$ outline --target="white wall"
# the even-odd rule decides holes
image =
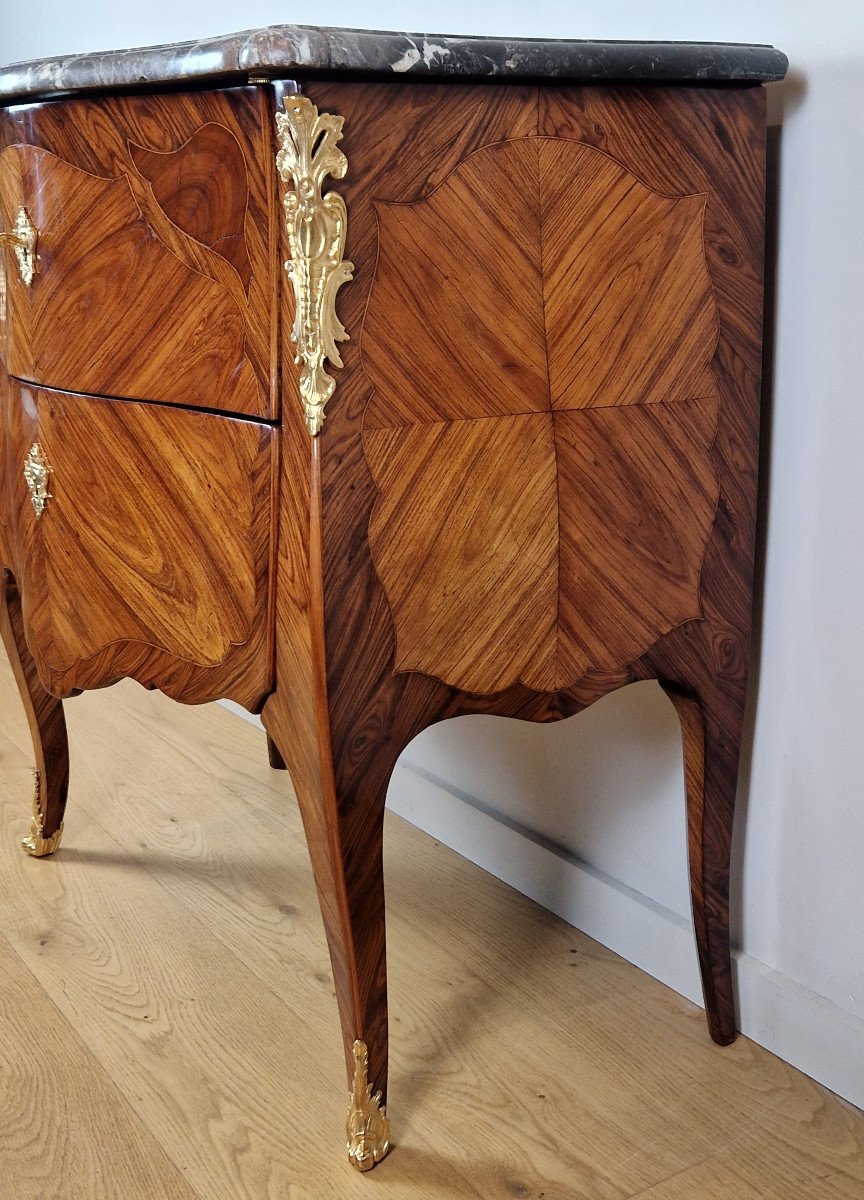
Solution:
[[[864,742],[858,674],[864,658],[864,238],[864,8],[859,0],[728,0],[708,6],[695,0],[499,2],[332,2],[317,17],[331,25],[536,36],[770,41],[788,53],[792,67],[786,84],[771,87],[771,120],[781,121],[775,361],[764,545],[764,591],[740,799],[734,885],[739,993],[744,1030],[864,1106]],[[542,728],[477,716],[428,730],[407,750],[390,791],[393,806],[690,995],[696,989],[695,956],[689,936],[680,740],[673,712],[654,685],[643,684],[608,698],[573,721]],[[2,0],[4,59],[183,39],[299,17],[284,1],[160,0],[145,7],[100,0],[32,0],[26,9]]]

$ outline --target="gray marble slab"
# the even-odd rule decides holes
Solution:
[[[17,64],[0,69],[0,97],[4,100],[50,97],[59,93],[124,89],[178,83],[188,80],[234,82],[249,78],[301,76],[310,73],[360,73],[386,77],[417,76],[451,78],[545,78],[576,81],[701,82],[739,81],[766,82],[782,79],[788,66],[786,56],[769,45],[518,39],[399,33],[289,25],[281,25],[192,42],[66,56]]]

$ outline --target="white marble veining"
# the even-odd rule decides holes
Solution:
[[[80,90],[115,90],[193,80],[238,82],[250,76],[276,78],[313,72],[343,72],[473,78],[483,77],[546,78],[580,81],[653,81],[657,82],[770,81],[783,78],[788,60],[771,46],[708,43],[595,41],[490,38],[280,25],[200,41],[69,56],[12,65],[0,70],[0,100],[26,99]]]

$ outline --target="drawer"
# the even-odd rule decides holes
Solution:
[[[278,434],[269,424],[176,408],[52,392],[10,380],[5,418],[7,509],[11,515],[11,566],[22,594],[26,636],[44,686],[58,697],[130,676],[183,700],[196,702],[228,695],[254,711],[272,685],[269,620],[272,482]],[[37,475],[44,466],[48,498],[40,501]]]
[[[3,113],[0,161],[0,210],[4,230],[12,229],[22,209],[37,235],[33,282],[22,279],[13,247],[6,247],[7,311],[6,343],[8,372],[24,380],[58,389],[178,404],[273,419],[277,416],[275,291],[278,272],[270,101],[267,88],[244,88],[219,91],[18,106]]]

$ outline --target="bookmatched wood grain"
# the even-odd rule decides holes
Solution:
[[[388,1043],[382,837],[386,782],[402,746],[394,742],[382,753],[379,738],[359,736],[356,753],[365,766],[367,744],[378,770],[347,781],[342,743],[352,716],[362,713],[370,684],[384,667],[376,637],[355,644],[363,650],[352,661],[361,691],[344,711],[335,711],[330,636],[324,626],[334,593],[328,592],[327,561],[341,553],[357,587],[345,611],[353,614],[364,593],[369,559],[365,524],[353,518],[369,512],[369,475],[358,439],[348,445],[349,457],[342,459],[342,442],[327,416],[327,435],[311,442],[303,424],[296,374],[286,369],[284,379],[277,619],[276,690],[261,715],[289,768],[302,814],[327,934],[342,1025],[348,1078],[353,1078],[352,1043],[358,1037],[370,1046],[370,1082],[386,1096]],[[476,88],[398,90],[396,111],[389,90],[371,87],[334,96],[329,88],[309,92],[321,110],[342,113],[355,131],[347,145],[351,174],[366,178],[359,226],[349,222],[349,250],[357,255],[355,275],[366,287],[341,289],[340,312],[348,315],[354,330],[359,328],[375,256],[374,195],[389,166],[387,125],[394,111],[410,114],[409,129],[421,138],[414,153],[403,158],[406,170],[441,181],[486,128],[530,128],[533,116],[524,111],[529,89],[498,89],[480,94]],[[328,480],[340,460],[346,488],[359,507],[350,521],[333,523],[323,508]],[[357,339],[345,344],[349,356],[339,374],[340,404],[360,384],[363,405],[371,394],[359,369]],[[294,311],[291,287],[283,288],[283,359],[287,364]],[[380,157],[356,131],[368,119],[373,137],[383,138]],[[466,123],[454,122],[454,111],[434,102],[444,96],[452,97]],[[371,617],[374,623],[388,610],[379,587]],[[362,403],[356,414],[359,434]],[[338,189],[349,194],[342,180]]]
[[[300,446],[293,496],[282,495],[282,531],[311,514],[310,554],[283,549],[277,610],[289,592],[304,635],[277,652],[277,689],[264,718],[294,776],[302,809],[314,812],[313,855],[335,972],[346,1045],[359,1036],[369,1044],[372,1083],[386,1088],[386,1009],[381,827],[387,784],[399,752],[428,724],[467,712],[485,712],[543,721],[569,716],[616,687],[643,678],[659,678],[682,715],[687,763],[691,883],[710,1030],[717,1042],[735,1034],[728,945],[728,859],[749,643],[760,363],[765,98],[754,88],[484,87],[314,83],[307,92],[321,111],[344,115],[349,174],[338,185],[350,213],[347,251],[356,279],[339,297],[339,314],[350,334],[313,469]],[[318,758],[301,763],[290,746],[295,710],[317,734]]]
[[[269,624],[272,481],[277,438],[269,425],[188,410],[49,392],[12,381],[10,413],[17,423],[10,474],[20,554],[13,566],[23,596],[25,629],[44,686],[56,696],[107,684],[126,675],[190,702],[226,695],[255,710],[271,688],[271,632]],[[50,467],[50,499],[40,519],[33,512],[21,470],[27,449],[37,440]]]
[[[8,271],[8,365],[11,374],[42,385],[79,392],[168,402],[271,418],[278,415],[275,290],[277,282],[275,195],[272,183],[272,124],[262,88],[188,94],[71,101],[15,108],[2,113],[4,147],[0,159],[0,212],[7,229],[22,204],[38,232],[38,264],[33,284],[27,288],[14,273],[12,251],[5,251]]]
[[[700,615],[699,585],[702,562],[717,503],[718,485],[709,450],[717,423],[717,400],[708,397],[686,402],[467,420],[365,432],[364,450],[380,496],[370,519],[369,539],[376,570],[387,593],[396,633],[395,671],[420,671],[469,692],[491,694],[519,681],[537,691],[554,691],[580,679],[589,670],[619,671],[670,629]]]
[[[718,336],[717,310],[705,261],[703,239],[704,194],[664,195],[645,187],[626,167],[599,150],[567,138],[524,136],[487,145],[464,160],[428,198],[412,203],[377,202],[378,254],[361,336],[361,355],[375,394],[365,413],[366,429],[495,415],[684,400],[713,395],[717,391],[709,369]],[[403,313],[398,326],[391,320],[395,311]]]
[[[347,248],[355,281],[339,293],[339,314],[350,334],[322,435],[310,440],[303,421],[292,348],[293,289],[278,265],[288,254],[272,158],[273,105],[291,86],[23,106],[0,117],[3,221],[27,193],[43,254],[31,294],[10,282],[6,350],[12,373],[127,400],[65,394],[13,382],[3,424],[7,522],[0,535],[7,576],[6,627],[33,712],[56,696],[128,675],[186,701],[227,695],[254,710],[263,703],[273,766],[288,765],[295,785],[327,932],[349,1072],[356,1037],[369,1045],[371,1085],[386,1094],[388,1041],[382,840],[386,787],[399,753],[426,725],[468,712],[487,712],[536,721],[562,719],[632,680],[658,678],[681,716],[686,764],[691,891],[710,1031],[722,1043],[736,1033],[729,958],[729,851],[748,658],[758,439],[765,101],[758,87],[508,86],[356,81],[307,85],[318,109],[345,117]],[[53,468],[50,506],[37,524],[22,478],[23,455],[37,438]],[[195,407],[277,419],[280,427],[193,411]]]

